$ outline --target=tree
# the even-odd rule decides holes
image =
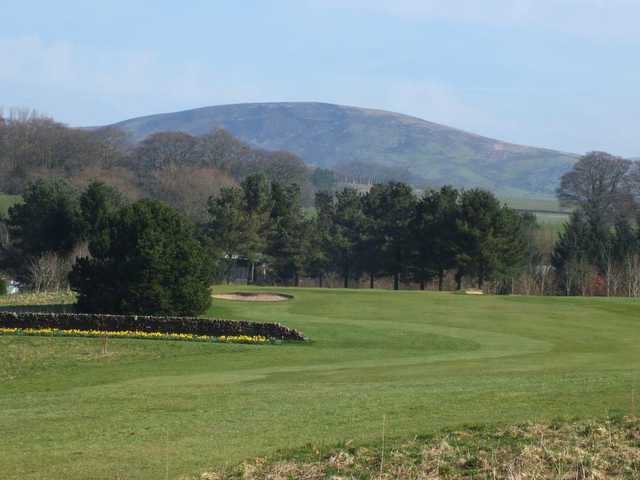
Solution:
[[[186,166],[161,170],[155,173],[155,197],[183,213],[191,220],[196,223],[204,223],[207,219],[207,202],[210,197],[218,193],[222,187],[232,186],[237,183],[223,172],[214,168],[194,167]]]
[[[71,288],[78,293],[78,310],[86,312],[126,314],[195,315],[203,313],[211,303],[210,286],[213,270],[213,262],[195,233],[194,227],[183,219],[176,211],[158,201],[142,200],[120,210],[108,224],[107,242],[91,242],[89,248],[92,256],[79,259],[70,274]]]
[[[81,195],[79,200],[80,208],[80,213],[86,238],[90,241],[97,242],[109,240],[100,237],[108,232],[108,224],[122,206],[123,207],[126,202],[123,196],[115,189],[103,183],[97,181],[90,184],[87,188]]]
[[[557,191],[557,195],[562,205],[576,207],[582,209],[591,223],[596,225],[600,228],[611,226],[617,216],[622,212],[633,213],[635,205],[631,190],[631,180],[629,174],[631,170],[632,162],[603,152],[592,152],[585,155],[574,165],[573,169],[562,176],[560,185]]]
[[[362,198],[355,189],[346,188],[335,194],[335,203],[332,212],[330,239],[328,247],[330,257],[343,278],[344,288],[348,288],[350,279],[357,276],[357,259],[359,244],[361,240],[366,220],[362,207]]]
[[[462,277],[466,274],[475,274],[477,281],[477,287],[482,290],[485,280],[513,274],[514,269],[524,264],[527,243],[524,234],[525,230],[522,216],[508,207],[502,205],[491,192],[477,189],[462,192],[461,199],[461,219],[459,223],[462,248],[457,260],[458,266],[457,280],[460,289]]]
[[[244,241],[246,225],[246,213],[244,209],[243,194],[241,188],[231,187],[226,187],[221,189],[218,195],[210,198],[208,202],[209,222],[206,228],[207,235],[211,238],[214,246],[220,251],[225,268],[223,273],[228,283],[230,279],[230,274],[241,246]]]
[[[78,192],[64,180],[55,178],[39,180],[29,185],[24,193],[24,202],[10,207],[8,223],[12,237],[16,239],[18,247],[27,255],[38,256],[48,252],[66,255],[71,252],[84,235],[84,226],[82,221],[78,199]]]
[[[293,279],[295,285],[299,286],[299,279],[304,267],[308,223],[304,222],[300,200],[300,188],[296,185],[282,185],[278,183],[272,183],[271,190],[271,214],[269,222],[270,226],[266,253],[272,260],[272,267],[278,279],[285,282]]]
[[[374,185],[363,200],[363,208],[368,221],[368,230],[370,241],[373,245],[369,250],[369,261],[374,262],[376,258],[370,256],[371,251],[377,251],[380,256],[381,266],[384,272],[393,276],[394,282],[394,290],[399,290],[399,277],[407,271],[411,247],[409,227],[415,212],[416,199],[411,188],[406,184],[394,182]]]
[[[310,275],[316,277],[319,281],[319,287],[323,286],[324,278],[332,269],[331,249],[333,221],[335,213],[334,194],[329,192],[321,191],[316,193],[315,198],[315,205],[316,215],[312,218],[306,221],[306,242],[304,262],[305,266],[305,271]]]
[[[243,191],[243,208],[245,215],[244,220],[242,241],[239,245],[239,253],[246,258],[250,266],[248,284],[254,281],[255,264],[265,260],[270,225],[269,220],[272,212],[270,186],[266,175],[262,174],[248,176],[242,183],[241,187]]]
[[[147,172],[169,167],[181,167],[190,166],[197,162],[198,156],[196,153],[196,148],[198,144],[198,139],[191,135],[181,132],[159,132],[151,135],[144,139],[137,147],[134,153],[136,160],[137,168]]]
[[[210,219],[207,227],[207,231],[214,244],[222,251],[225,260],[227,276],[229,274],[234,263],[239,259],[245,260],[249,263],[248,283],[253,282],[254,278],[255,264],[265,260],[270,230],[269,220],[272,213],[270,187],[265,175],[252,175],[245,179],[240,188],[231,187],[221,189],[219,195],[210,199],[208,205]]]
[[[460,240],[459,224],[461,215],[459,201],[460,193],[455,189],[445,185],[438,191],[433,190],[427,191],[417,205],[415,215],[411,225],[414,258],[412,260],[414,275],[424,289],[424,282],[434,276],[438,277],[438,289],[442,291],[445,272],[455,267],[461,249]]]
[[[589,252],[590,246],[588,240],[590,236],[589,225],[581,209],[573,212],[568,222],[564,225],[564,229],[555,245],[551,260],[554,268],[558,274],[563,286],[564,294],[571,295],[576,292],[584,293],[585,289],[586,276],[589,270],[590,258]]]

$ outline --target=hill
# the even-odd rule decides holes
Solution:
[[[346,175],[375,177],[388,176],[391,169],[399,179],[410,181],[419,186],[449,183],[459,186],[488,188],[502,194],[517,195],[552,195],[560,177],[576,159],[575,155],[551,150],[512,144],[473,134],[406,115],[377,110],[320,103],[254,103],[206,107],[187,111],[147,116],[124,121],[113,125],[126,131],[137,142],[150,134],[162,131],[181,131],[197,135],[203,134],[217,128],[224,128],[236,137],[257,147],[272,150],[287,150],[302,157],[309,164],[332,168]]]

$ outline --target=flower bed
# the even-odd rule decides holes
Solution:
[[[70,329],[64,330],[48,328],[32,329],[34,328],[0,328],[0,335],[35,336],[90,337],[108,337],[142,339],[154,339],[184,341],[224,343],[263,344],[275,341],[266,337],[257,335],[253,336],[244,335],[234,336],[224,336],[216,337],[203,335],[134,331],[111,331]]]
[[[306,340],[302,332],[274,323],[260,323],[189,317],[171,317],[89,314],[0,312],[0,329],[12,329],[38,331],[81,332],[84,336],[97,331],[94,335],[123,336],[131,336],[135,334],[138,338],[164,338],[175,337],[174,339],[206,337],[208,342],[215,338],[222,342],[261,337],[268,339],[299,341]]]

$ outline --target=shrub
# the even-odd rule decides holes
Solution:
[[[89,247],[92,257],[79,259],[71,272],[70,281],[72,289],[78,293],[78,311],[90,313],[181,315],[198,315],[205,311],[211,303],[210,284],[213,273],[212,260],[197,237],[192,225],[182,218],[178,212],[157,201],[141,200],[120,210],[108,223],[103,233],[95,236]]]
[[[148,316],[63,313],[39,313],[5,312],[0,311],[0,326],[5,328],[38,329],[50,328],[62,330],[68,330],[129,331],[152,332],[171,334],[185,334],[215,336],[260,336],[285,340],[304,340],[304,335],[299,331],[274,323],[260,323],[191,317],[170,317]]]
[[[0,277],[0,296],[4,296],[7,295],[8,291],[8,286],[7,282],[4,278]]]

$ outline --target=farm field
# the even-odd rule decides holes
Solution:
[[[108,355],[103,355],[99,339],[0,336],[0,478],[14,479],[198,478],[200,473],[285,449],[296,449],[307,444],[332,445],[349,439],[356,443],[378,442],[384,415],[388,441],[470,424],[496,425],[528,421],[543,422],[558,418],[599,418],[637,412],[640,358],[640,303],[627,299],[464,296],[446,293],[403,292],[358,290],[276,289],[296,296],[293,300],[275,303],[216,301],[208,315],[225,318],[280,322],[303,331],[313,341],[303,344],[263,345],[227,345],[120,339],[110,340]],[[216,293],[237,291],[239,287],[215,287]]]

